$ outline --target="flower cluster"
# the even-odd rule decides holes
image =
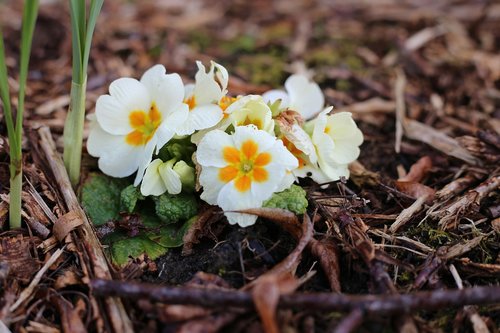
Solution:
[[[98,166],[105,174],[115,177],[126,177],[136,173],[134,185],[139,186],[142,194],[157,196],[164,193],[175,194],[202,188],[201,198],[210,204],[220,206],[224,211],[229,223],[247,226],[255,223],[256,216],[242,213],[245,209],[258,208],[275,193],[285,190],[300,178],[309,177],[321,184],[349,176],[348,164],[357,159],[363,138],[350,113],[342,112],[331,114],[332,107],[324,108],[324,97],[318,85],[301,75],[293,75],[285,81],[285,90],[271,90],[262,95],[228,96],[229,75],[224,67],[212,61],[208,71],[201,62],[197,62],[198,69],[194,84],[184,84],[178,74],[168,74],[162,65],[153,66],[140,79],[122,78],[115,81],[109,86],[109,95],[100,96],[96,104],[95,116],[91,117],[91,130],[87,144],[88,153],[99,158]]]

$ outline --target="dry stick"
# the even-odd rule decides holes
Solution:
[[[459,290],[443,290],[419,292],[411,294],[352,295],[328,293],[298,293],[280,296],[279,308],[289,308],[328,311],[351,311],[359,309],[371,314],[393,314],[408,313],[418,310],[431,310],[450,306],[457,307],[467,305],[473,305],[500,304],[500,287],[496,286],[488,287],[481,286]],[[184,287],[167,287],[149,283],[142,283],[96,279],[90,281],[90,285],[95,295],[108,296],[115,296],[133,299],[147,299],[151,301],[172,304],[190,304],[199,306],[225,308],[229,307],[248,308],[254,308],[251,292],[236,290],[232,291]]]
[[[349,333],[353,331],[359,327],[362,323],[364,314],[362,310],[360,309],[354,309],[344,318],[332,332],[335,333]]]
[[[406,76],[402,70],[398,70],[397,73],[395,86],[394,90],[396,102],[396,123],[395,152],[400,153],[403,134],[403,124],[405,120],[406,114],[405,100],[404,95],[406,84]]]
[[[42,127],[37,131],[40,137],[39,144],[44,153],[55,180],[69,210],[74,212],[79,215],[83,222],[82,226],[75,231],[86,252],[86,255],[90,262],[89,274],[96,278],[105,279],[113,279],[101,245],[91,224],[87,218],[79,203],[70,181],[60,154],[56,151],[56,147],[48,127]],[[104,301],[110,323],[115,332],[133,332],[133,326],[120,299],[112,298],[107,298]],[[81,263],[84,265],[85,261]]]

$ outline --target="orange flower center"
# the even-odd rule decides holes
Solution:
[[[247,140],[242,145],[240,150],[230,146],[223,147],[223,158],[229,165],[219,170],[219,178],[222,182],[226,183],[234,180],[235,187],[240,192],[245,192],[249,190],[253,181],[261,183],[267,181],[269,177],[268,172],[264,167],[270,163],[272,159],[270,153],[258,153],[258,144],[251,140]]]
[[[297,158],[299,166],[298,167],[299,169],[305,166],[306,165],[306,161],[303,157],[303,152],[299,149],[290,141],[285,137],[282,137],[281,139],[284,145],[290,153],[291,153]]]
[[[224,111],[233,103],[237,100],[237,98],[228,96],[225,96],[220,99],[218,105],[219,103],[220,108]],[[226,118],[229,116],[224,112],[223,114],[225,119]]]
[[[140,110],[136,111],[132,111],[129,115],[129,122],[131,126],[134,130],[127,135],[125,139],[127,144],[134,146],[141,146],[145,144],[150,141],[157,129],[161,123],[162,117],[155,103],[153,102],[148,112]]]

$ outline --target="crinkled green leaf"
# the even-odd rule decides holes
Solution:
[[[144,198],[139,189],[139,188],[132,185],[130,185],[121,191],[120,201],[121,199],[121,210],[124,211],[131,213],[133,212],[136,206],[138,200],[143,200]]]
[[[288,210],[296,214],[305,214],[308,204],[305,190],[301,187],[297,185],[292,185],[290,188],[278,193],[276,193],[268,200],[264,202],[263,207],[272,208],[279,208],[283,209]]]
[[[180,221],[184,221],[189,219],[197,213],[197,202],[195,196],[190,194],[186,194],[182,193],[177,195],[164,194],[157,197],[153,197],[155,203],[155,207],[156,215],[160,218],[162,222],[167,224],[174,223]]]
[[[126,179],[121,179],[113,178],[100,174],[90,174],[82,188],[81,197],[82,205],[94,224],[97,225],[101,225],[111,220],[119,218],[120,208],[120,195],[122,190],[127,186],[128,182]]]
[[[116,241],[111,244],[111,256],[114,263],[120,266],[124,265],[128,262],[129,258],[135,258],[139,257],[143,253],[147,254],[150,259],[154,260],[168,251],[167,248],[151,240],[146,236],[146,235],[142,234],[131,238],[126,238]]]

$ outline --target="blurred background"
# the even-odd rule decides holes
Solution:
[[[106,0],[96,28],[89,67],[88,96],[88,111],[92,113],[96,97],[106,92],[110,82],[121,76],[140,77],[147,68],[156,63],[164,64],[169,72],[179,72],[187,82],[196,72],[195,60],[207,62],[212,59],[226,66],[231,76],[229,90],[231,94],[261,93],[271,88],[280,86],[292,72],[308,73],[324,90],[328,104],[334,105],[336,110],[352,111],[364,130],[370,154],[363,153],[362,160],[372,169],[385,171],[384,165],[394,163],[374,156],[394,153],[395,111],[395,84],[398,77],[405,80],[404,96],[407,116],[454,136],[473,133],[478,127],[499,130],[500,80],[500,1],[424,0],[382,0],[372,1],[352,0],[237,1],[194,0],[132,1]],[[28,127],[30,121],[50,125],[55,133],[61,133],[68,102],[71,71],[71,40],[69,15],[66,1],[42,0],[33,49],[27,105]],[[0,6],[0,17],[7,40],[8,63],[12,70],[16,66],[22,1],[3,1]],[[411,143],[403,142],[402,151],[410,155],[418,149]],[[400,162],[409,166],[413,158],[402,156]],[[395,176],[395,167],[388,171]]]

